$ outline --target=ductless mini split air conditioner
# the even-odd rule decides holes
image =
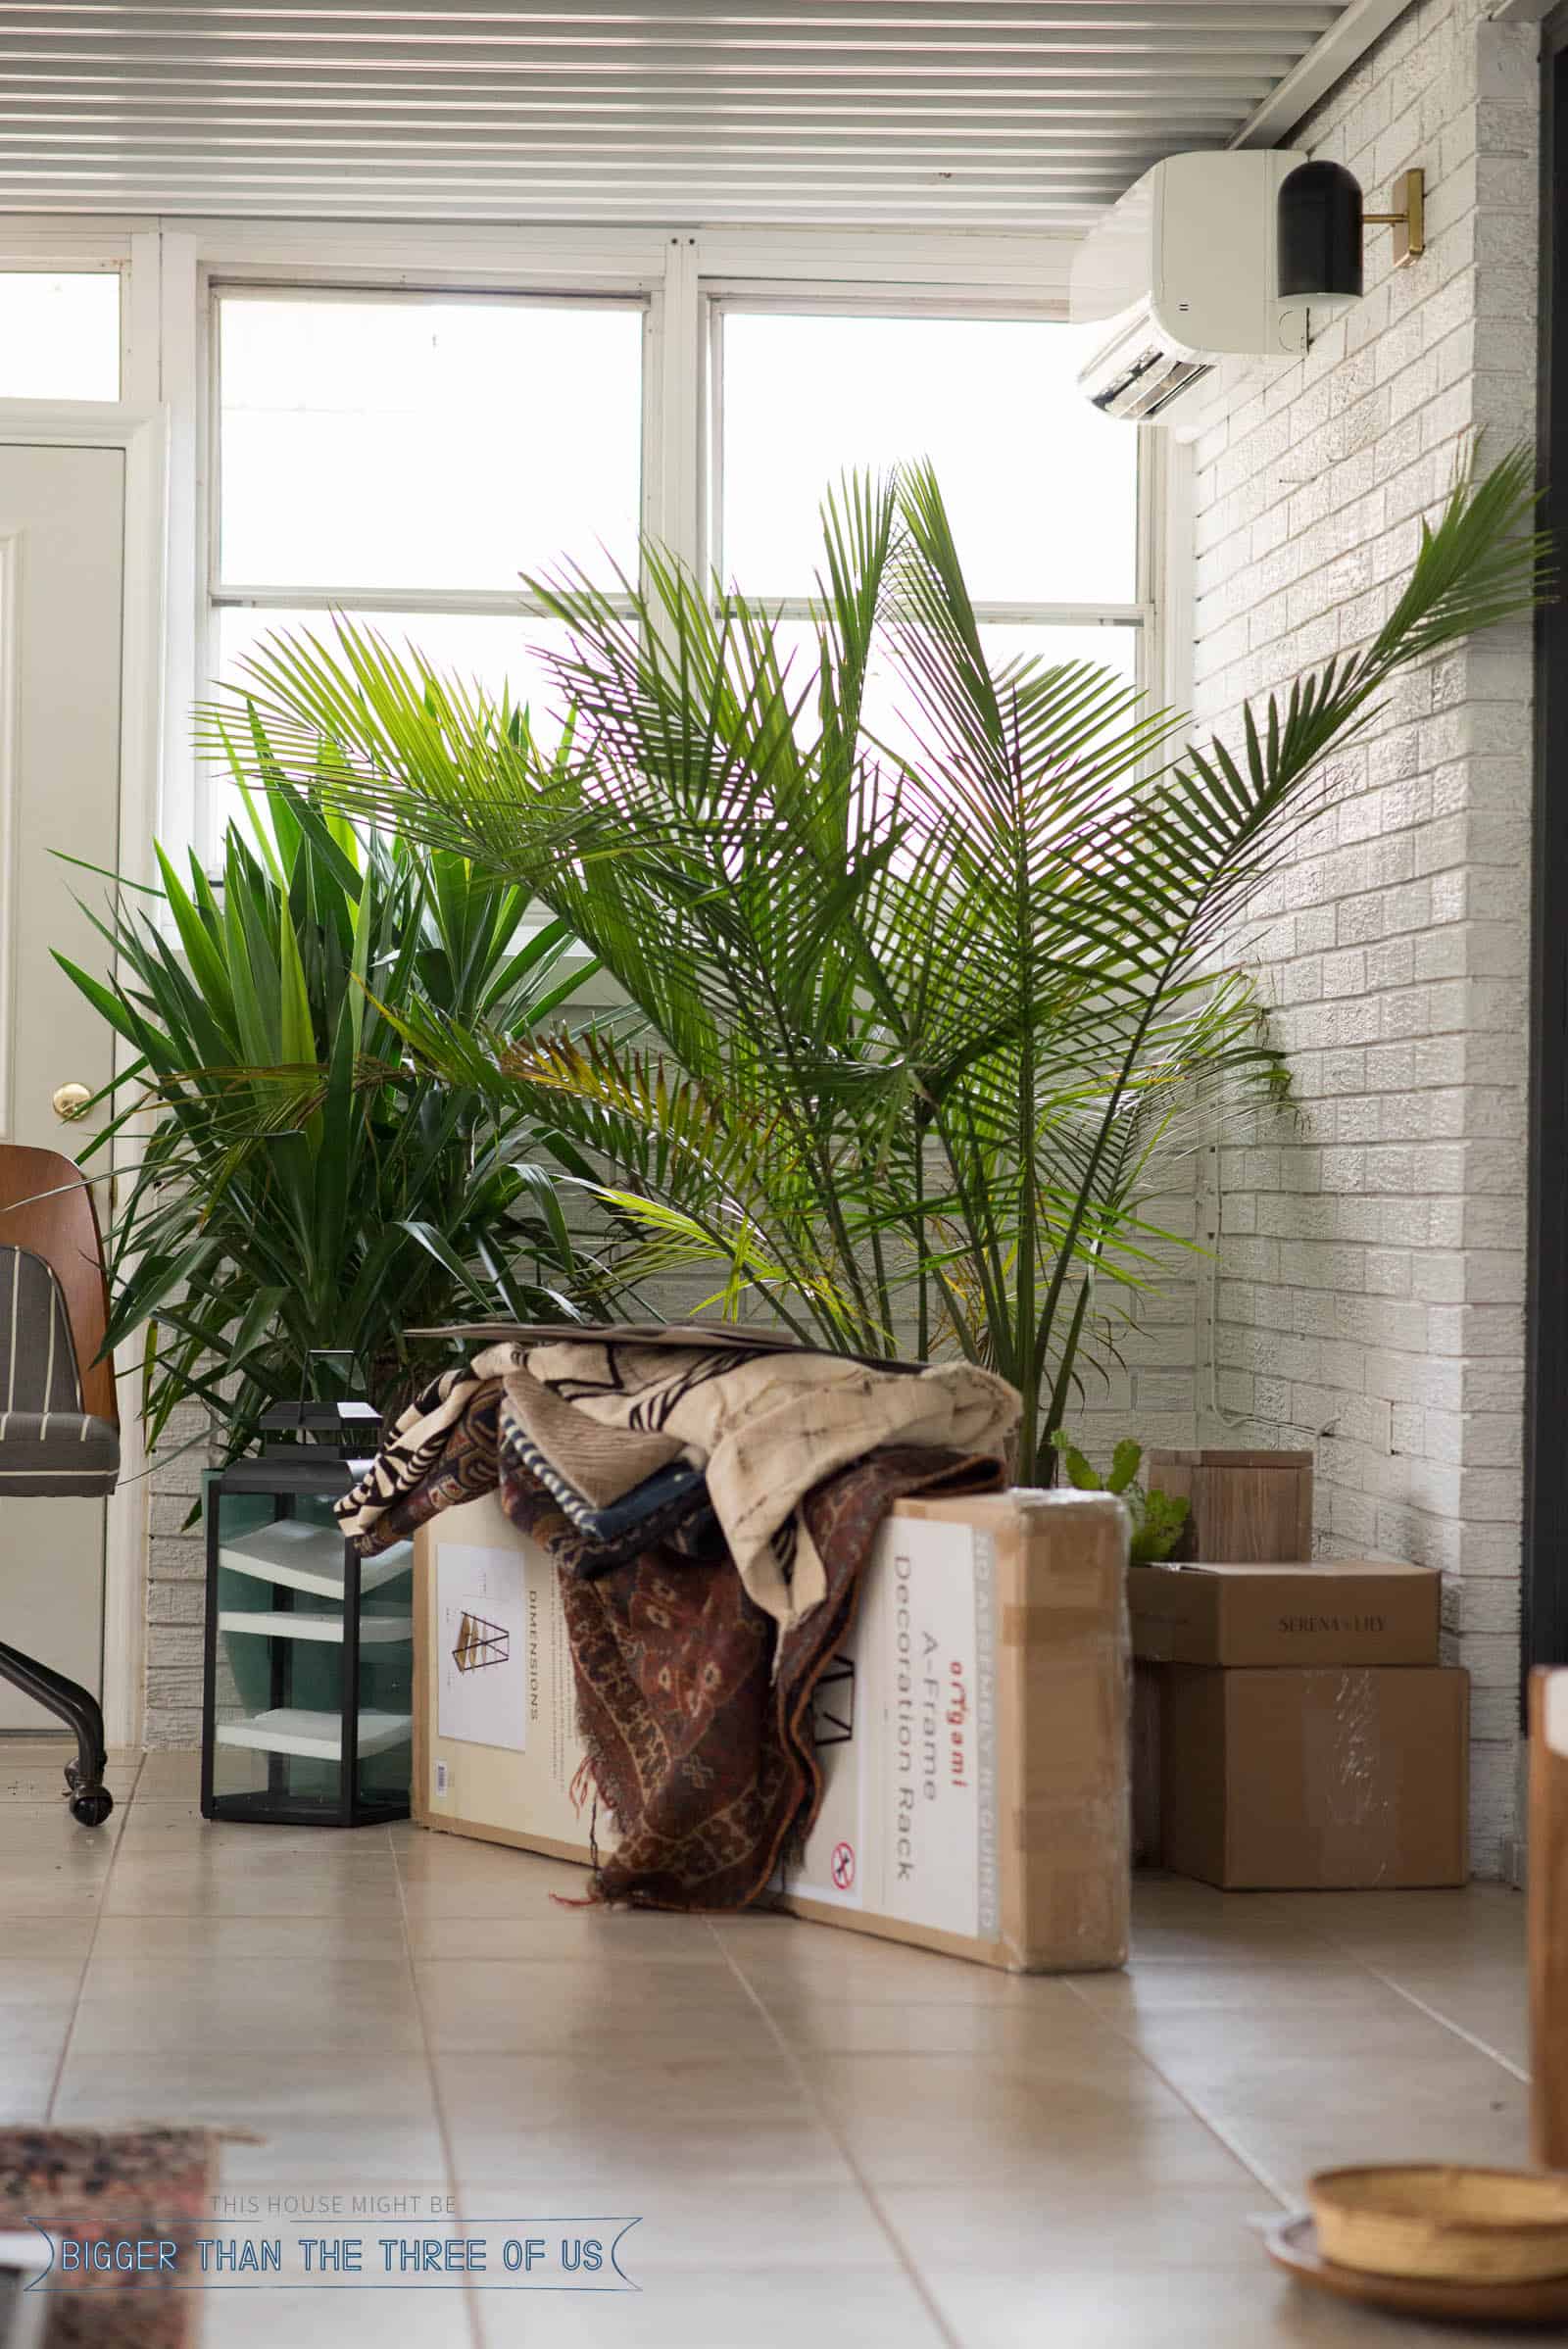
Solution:
[[[1144,174],[1082,242],[1070,276],[1073,322],[1105,321],[1106,338],[1080,371],[1079,386],[1102,412],[1133,421],[1168,420],[1200,404],[1195,395],[1220,357],[1290,357],[1306,349],[1309,309],[1313,329],[1352,297],[1321,293],[1282,295],[1279,289],[1279,200],[1282,184],[1306,158],[1298,149],[1262,149],[1174,154]]]

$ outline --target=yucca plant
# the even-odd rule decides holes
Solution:
[[[418,1374],[411,1328],[483,1314],[569,1320],[600,1294],[601,1265],[571,1241],[551,1172],[537,1161],[526,1102],[504,1103],[445,1082],[410,1058],[395,1021],[401,1012],[462,1025],[493,1023],[514,1037],[554,1016],[587,973],[562,965],[569,932],[554,917],[522,935],[529,895],[447,850],[422,848],[395,831],[353,827],[281,780],[259,721],[248,722],[247,755],[273,788],[249,799],[250,830],[231,822],[216,887],[193,855],[185,880],[160,850],[162,889],[135,896],[121,883],[101,931],[123,974],[101,981],[59,955],[63,968],[135,1052],[136,1061],[99,1101],[105,1124],[81,1155],[90,1176],[107,1172],[128,1127],[153,1125],[140,1154],[128,1153],[108,1240],[112,1345],[141,1334],[147,1436],[155,1444],[181,1400],[200,1398],[217,1418],[225,1459],[250,1446],[270,1404],[348,1375],[345,1364],[311,1364],[315,1349],[349,1349],[377,1402],[397,1401]]]
[[[923,465],[847,484],[826,503],[814,655],[792,667],[777,614],[690,575],[655,546],[612,597],[576,570],[527,584],[570,634],[554,669],[574,719],[547,751],[510,706],[397,657],[372,631],[275,638],[253,658],[240,692],[265,718],[270,755],[346,811],[378,816],[532,888],[587,943],[644,1017],[640,1038],[507,1035],[504,1023],[417,1008],[402,1024],[422,1063],[498,1102],[543,1106],[558,1137],[595,1161],[603,1203],[642,1237],[638,1273],[710,1265],[727,1310],[751,1297],[817,1344],[870,1355],[952,1346],[1013,1379],[1026,1399],[1020,1475],[1050,1473],[1049,1435],[1174,1241],[1139,1212],[1171,1159],[1239,1098],[1267,1101],[1288,1084],[1249,973],[1224,961],[1226,933],[1320,805],[1325,759],[1368,725],[1398,669],[1533,604],[1542,586],[1528,456],[1457,487],[1376,638],[1246,715],[1239,746],[1180,744],[1178,723],[1093,663],[990,662],[936,479]],[[910,748],[867,734],[866,682],[877,661],[892,666]]]

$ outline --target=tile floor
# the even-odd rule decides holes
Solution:
[[[224,2188],[248,2209],[292,2196],[445,2197],[465,2220],[613,2211],[641,2217],[623,2255],[638,2295],[443,2290],[210,2292],[203,2301],[209,2349],[1252,2349],[1271,2343],[1389,2349],[1432,2334],[1301,2294],[1267,2267],[1248,2221],[1298,2199],[1303,2175],[1321,2163],[1397,2156],[1526,2159],[1526,2033],[1521,1899],[1508,1892],[1224,1896],[1179,1879],[1140,1878],[1135,1960],[1126,1975],[1021,1980],[775,1916],[718,1922],[558,1907],[583,1881],[568,1867],[404,1827],[354,1834],[203,1826],[191,1755],[123,1756],[111,1775],[120,1807],[97,1835],[74,1827],[57,1796],[62,1748],[23,1740],[0,1747],[0,2120],[203,2120],[253,2132],[225,2150]]]

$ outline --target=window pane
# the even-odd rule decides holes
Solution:
[[[826,317],[727,313],[723,323],[723,573],[754,593],[808,594],[821,562],[818,509],[824,488],[851,467],[886,470],[894,462],[929,457],[936,467],[972,595],[990,601],[1130,602],[1136,597],[1136,431],[1098,413],[1078,392],[1074,377],[1096,330],[1054,322]]]
[[[221,421],[220,570],[227,581],[260,585],[505,589],[566,556],[606,579],[614,563],[635,569],[640,496],[642,311],[466,299],[224,298],[220,305]]]
[[[1135,625],[1061,627],[988,624],[981,628],[982,645],[994,673],[1015,659],[1038,658],[1048,662],[1087,661],[1109,670],[1129,687],[1136,685],[1139,630]],[[863,730],[892,753],[919,763],[919,735],[930,730],[911,691],[886,651],[870,667],[863,710]],[[814,696],[808,694],[814,672],[816,638],[811,622],[783,621],[776,631],[782,657],[790,660],[786,683],[793,700],[808,695],[796,725],[801,739],[811,740],[818,731]]]
[[[1130,687],[1136,684],[1140,629],[1130,625],[1056,627],[987,623],[980,633],[993,671],[1016,659],[1037,658],[1051,663],[1083,661],[1110,670]]]
[[[117,270],[56,274],[28,271],[0,271],[0,398],[116,400],[120,397],[121,338],[121,280]]]
[[[564,651],[568,634],[563,623],[528,615],[370,612],[349,613],[356,627],[382,636],[399,658],[415,647],[437,671],[479,683],[497,700],[504,684],[510,685],[514,702],[525,701],[541,715],[556,713],[562,701],[542,658],[546,651]],[[335,636],[332,614],[318,611],[288,611],[223,607],[219,613],[219,676],[236,681],[238,661],[270,634],[282,631],[310,633],[334,650]]]
[[[513,702],[527,702],[540,733],[549,740],[558,730],[564,701],[545,664],[544,651],[565,651],[567,632],[563,624],[532,616],[376,613],[349,614],[362,627],[381,635],[400,658],[415,646],[439,672],[480,684],[498,701],[504,684],[510,685]],[[308,632],[335,650],[332,615],[319,611],[288,611],[226,607],[219,612],[217,676],[227,683],[245,684],[238,662],[272,632]],[[210,782],[212,801],[209,837],[216,854],[228,820],[243,813],[239,793],[225,775],[214,768]]]

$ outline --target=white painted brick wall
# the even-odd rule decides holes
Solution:
[[[1411,1556],[1445,1572],[1445,1653],[1473,1674],[1473,1861],[1479,1875],[1502,1871],[1515,1822],[1520,1546],[1532,656],[1522,625],[1453,652],[1405,676],[1377,729],[1336,762],[1331,803],[1256,905],[1248,939],[1296,1070],[1301,1115],[1257,1146],[1216,1152],[1218,1248],[1212,1346],[1200,1316],[1204,1437],[1315,1444],[1319,1549]],[[1407,165],[1426,171],[1428,250],[1396,272],[1387,232],[1368,232],[1365,299],[1289,367],[1227,370],[1196,445],[1196,713],[1231,740],[1240,702],[1364,639],[1381,621],[1472,430],[1484,425],[1483,459],[1534,434],[1538,102],[1536,28],[1486,23],[1483,0],[1420,0],[1291,140],[1350,167],[1377,211]]]
[[[149,1534],[144,1740],[150,1748],[190,1747],[200,1742],[202,1630],[204,1615],[205,1557],[200,1524],[184,1525],[200,1490],[202,1473],[208,1462],[205,1409],[192,1403],[179,1407],[172,1420],[152,1481]]]

